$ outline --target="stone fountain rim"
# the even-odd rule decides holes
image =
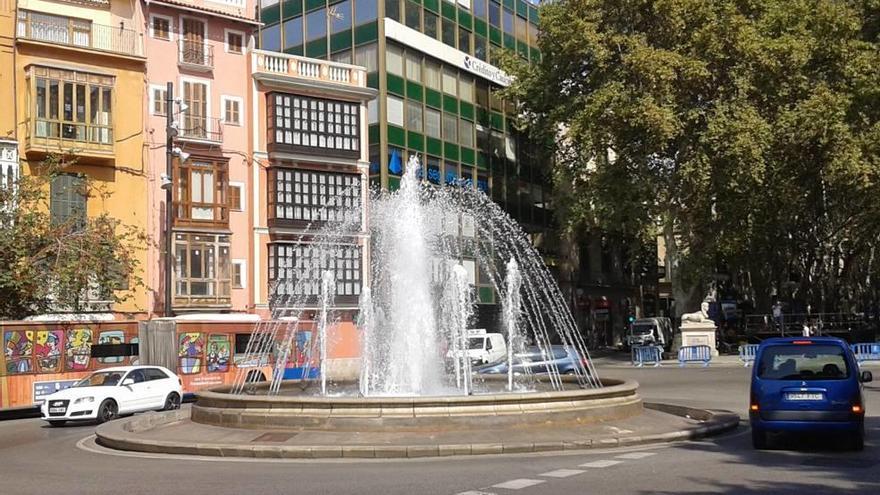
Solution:
[[[571,399],[584,400],[595,400],[636,395],[638,387],[636,380],[601,378],[604,387],[572,390],[490,394],[469,396],[459,395],[412,397],[324,397],[279,395],[271,396],[228,393],[232,387],[228,385],[196,392],[197,400],[220,401],[230,404],[235,403],[248,404],[305,405],[343,407],[361,407],[365,405],[404,406],[428,406],[434,404],[464,404],[468,405],[541,402]],[[485,381],[506,382],[507,376],[486,376]],[[562,376],[562,381],[568,383],[576,383],[576,377]],[[290,380],[285,388],[292,388],[302,382]],[[256,386],[263,389],[268,388],[268,383],[261,383]],[[355,383],[352,381],[344,381],[336,383]]]

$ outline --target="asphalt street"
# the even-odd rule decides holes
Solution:
[[[836,493],[870,494],[880,492],[880,383],[866,388],[867,442],[864,452],[848,452],[836,448],[834,438],[788,439],[775,450],[757,452],[752,449],[747,425],[718,438],[660,446],[574,453],[468,457],[401,461],[267,461],[180,457],[112,452],[95,445],[92,439],[93,425],[50,428],[35,418],[0,422],[0,494],[176,494],[376,494],[500,495],[523,494],[775,493],[779,494]],[[602,375],[638,379],[645,400],[735,411],[745,415],[749,370],[733,366],[679,369],[674,367],[635,369],[613,363],[599,367]]]

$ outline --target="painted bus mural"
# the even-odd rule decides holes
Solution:
[[[141,359],[139,348],[143,332],[150,332],[150,325],[133,321],[81,323],[7,322],[0,323],[0,336],[5,350],[0,362],[0,408],[27,407],[39,404],[44,396],[71,385],[94,370],[116,366],[147,364],[166,365],[180,376],[186,395],[203,389],[232,384],[240,370],[258,374],[258,379],[271,379],[272,365],[280,356],[288,355],[284,379],[315,378],[318,373],[312,322],[301,322],[287,350],[281,341],[266,345],[272,350],[256,362],[245,362],[244,356],[255,325],[267,323],[255,321],[188,321],[176,321],[172,340],[161,340],[162,353],[173,356],[169,363],[148,363]],[[357,330],[351,322],[340,322],[330,331],[328,357],[335,362],[359,361],[359,343]]]

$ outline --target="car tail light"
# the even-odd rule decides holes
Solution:
[[[864,411],[863,407],[859,404],[854,404],[852,407],[852,412],[855,414],[862,414],[865,412]]]
[[[812,341],[808,340],[796,340],[792,342],[795,345],[809,345],[813,343]]]
[[[750,394],[750,404],[749,408],[750,412],[758,412],[760,408],[759,403],[755,394],[753,392],[751,393]]]

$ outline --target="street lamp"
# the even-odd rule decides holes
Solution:
[[[188,110],[188,105],[180,98],[174,98],[173,82],[167,82],[165,105],[166,111],[166,168],[165,173],[160,175],[160,187],[165,191],[166,213],[165,231],[164,282],[165,287],[164,300],[164,313],[167,318],[173,316],[172,305],[172,271],[174,267],[174,261],[172,256],[173,244],[173,233],[172,229],[173,219],[173,157],[178,157],[180,161],[186,161],[190,155],[175,145],[175,140],[180,131],[178,122],[174,119],[175,115]]]

